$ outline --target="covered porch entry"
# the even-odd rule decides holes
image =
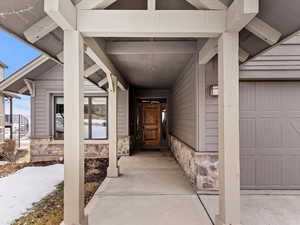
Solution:
[[[220,199],[220,210],[215,220],[217,225],[240,224],[239,118],[239,31],[253,19],[258,12],[258,1],[234,1],[230,7],[220,10],[196,10],[188,11],[184,10],[166,11],[155,10],[155,1],[148,0],[148,10],[93,10],[93,1],[82,2],[76,6],[71,1],[45,0],[45,11],[64,31],[64,79],[65,125],[64,148],[65,170],[64,225],[86,225],[91,218],[91,225],[98,213],[84,214],[83,177],[83,99],[84,59],[85,54],[105,73],[106,77],[102,82],[108,84],[108,118],[109,166],[107,172],[109,179],[113,182],[120,182],[126,178],[126,174],[137,172],[136,190],[131,192],[130,186],[114,193],[129,193],[129,203],[123,202],[111,200],[107,210],[120,210],[116,204],[126,204],[130,210],[131,205],[143,204],[147,207],[160,203],[155,199],[148,203],[134,202],[136,197],[139,193],[138,187],[143,175],[152,179],[161,185],[152,187],[155,194],[164,194],[163,188],[169,185],[162,177],[158,179],[153,178],[156,170],[160,170],[160,166],[153,168],[138,167],[135,171],[134,161],[140,161],[146,167],[152,164],[164,164],[169,165],[157,175],[162,176],[169,170],[178,172],[169,178],[178,182],[174,184],[175,191],[167,194],[174,195],[182,195],[182,200],[176,198],[164,201],[165,207],[175,211],[176,205],[183,210],[183,204],[191,208],[190,215],[190,224],[206,224],[210,223],[197,197],[185,183],[178,166],[172,167],[175,162],[171,157],[164,161],[162,155],[151,156],[143,155],[130,159],[126,166],[126,159],[117,160],[118,102],[117,95],[119,91],[131,90],[132,108],[136,107],[137,92],[142,89],[142,93],[150,89],[167,89],[167,101],[172,103],[169,110],[171,118],[174,135],[186,137],[186,146],[190,143],[198,148],[203,143],[199,139],[197,133],[201,132],[199,127],[194,125],[187,117],[192,115],[190,111],[185,111],[182,105],[191,106],[196,116],[200,112],[198,104],[205,95],[205,85],[199,86],[205,75],[205,64],[218,52],[219,117]],[[147,44],[142,42],[141,46],[148,45],[149,57],[143,57],[135,52],[134,57],[124,54],[126,49],[118,48],[125,57],[114,57],[117,51],[113,48],[104,48],[103,38],[114,40],[148,39]],[[194,102],[187,101],[179,102],[183,88],[199,91],[201,93]],[[158,48],[151,46],[156,41],[180,41],[191,46],[182,47],[179,43],[164,49],[165,42]],[[146,224],[147,215],[145,209],[138,218],[131,218],[126,224],[142,223]],[[103,190],[98,192],[99,195],[104,195],[115,189],[106,183]],[[143,96],[153,101],[153,98],[163,97],[156,93],[157,90],[149,90],[153,93]],[[131,127],[137,126],[135,122],[136,114],[129,121]],[[171,215],[167,215],[165,224],[173,224]],[[195,80],[189,80],[187,76],[196,71]],[[108,224],[103,221],[97,217],[97,224]],[[163,220],[157,218],[154,223],[159,225]],[[145,193],[151,193],[151,188],[147,187]],[[122,211],[122,218],[126,219],[126,212]],[[166,59],[157,55],[168,55]],[[193,130],[194,135],[190,135],[189,129]],[[183,223],[184,214],[179,217]],[[180,51],[174,54],[167,51]],[[155,192],[158,187],[163,190]],[[154,136],[159,137],[157,130]],[[113,213],[114,218],[120,216]],[[194,95],[194,91],[187,94]],[[181,116],[185,120],[178,120]],[[134,50],[139,52],[139,47]]]
[[[94,225],[119,225],[123,224],[140,225],[178,225],[182,224],[197,225],[212,225],[208,215],[203,207],[199,198],[182,170],[175,160],[168,151],[148,151],[140,152],[130,157],[122,157],[119,162],[121,176],[117,179],[113,178],[107,178],[98,190],[88,205],[85,211],[89,219],[89,224]]]

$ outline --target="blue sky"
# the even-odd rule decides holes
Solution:
[[[8,70],[6,68],[4,76],[6,78],[39,56],[40,56],[40,52],[37,51],[26,44],[16,39],[7,33],[0,30],[0,60],[8,66]],[[30,98],[26,96],[20,95],[21,99],[19,100],[14,100],[13,109],[15,114],[21,114],[25,116],[30,118]],[[6,105],[6,113],[8,108]]]

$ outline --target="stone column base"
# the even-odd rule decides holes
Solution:
[[[109,166],[107,169],[107,177],[112,178],[120,177],[119,176],[119,167],[115,167]]]
[[[224,223],[220,217],[220,215],[216,215],[215,220],[215,225],[243,225],[241,223],[237,224],[226,224],[225,221]]]

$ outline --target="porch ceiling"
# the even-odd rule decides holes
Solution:
[[[143,55],[138,54],[136,55],[124,55],[112,56],[111,58],[114,63],[119,69],[124,76],[130,83],[132,85],[141,88],[170,88],[180,73],[191,58],[191,54],[175,55],[168,55],[164,54],[156,55],[151,54]]]
[[[112,61],[131,85],[141,88],[170,88],[180,73],[188,63],[194,53],[196,53],[197,47],[196,41],[187,41],[186,39],[182,40],[176,39],[176,41],[172,40],[166,40],[158,39],[150,41],[143,39],[132,39],[125,39],[128,41],[111,41],[107,42],[106,50]]]
[[[127,79],[135,85],[142,86],[148,86],[165,87],[169,86],[191,56],[191,54],[167,55],[162,54],[158,55],[154,55],[150,54],[141,56],[137,54],[135,55],[111,55],[112,60]],[[24,31],[47,15],[43,11],[44,0],[11,0],[7,1],[0,1],[0,26],[25,40]],[[300,29],[299,16],[300,0],[289,0],[288,2],[280,0],[260,0],[260,11],[258,17],[282,33],[282,39]],[[55,58],[63,49],[63,31],[58,27],[33,45],[37,47]],[[253,56],[265,49],[269,47],[269,45],[245,29],[240,32],[240,46]],[[194,10],[195,8],[185,0],[157,0],[157,10]],[[147,5],[147,0],[119,0],[106,9],[146,9]],[[106,41],[133,41],[123,38],[107,38]],[[156,41],[160,39],[135,39],[135,41]],[[233,0],[220,0],[227,5],[231,4]],[[81,0],[73,0],[75,4]],[[187,39],[184,41],[189,41],[193,39]],[[282,16],[285,11],[286,13]]]

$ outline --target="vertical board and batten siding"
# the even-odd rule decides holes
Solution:
[[[36,86],[36,96],[31,99],[31,113],[32,127],[31,136],[52,136],[53,124],[53,99],[51,96],[54,94],[58,94],[58,95],[63,93],[63,67],[58,65],[50,70],[39,76],[35,78]],[[118,135],[127,136],[128,134],[128,91],[119,91],[118,98]],[[106,96],[107,94],[99,89],[99,88],[87,80],[85,80],[84,87],[85,94],[94,94]]]
[[[172,114],[171,118],[171,134],[175,136],[185,143],[194,148],[196,148],[196,83],[197,57],[193,57],[178,78],[174,84],[172,88],[171,99],[171,110]]]

